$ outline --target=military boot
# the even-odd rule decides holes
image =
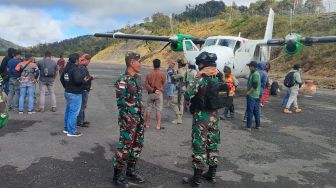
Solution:
[[[201,187],[201,183],[202,171],[197,169],[194,169],[194,176],[192,177],[183,177],[183,184],[188,184],[192,187],[196,187],[200,188]]]
[[[115,168],[114,171],[113,181],[116,186],[122,188],[128,188],[130,187],[126,178],[122,176],[122,169],[119,169]]]
[[[182,115],[177,115],[177,118],[171,122],[174,124],[182,124]]]
[[[129,180],[134,181],[138,183],[143,183],[145,181],[143,176],[140,175],[135,169],[135,165],[128,165],[127,168],[126,172],[126,176]]]
[[[202,177],[206,180],[214,184],[215,182],[216,184],[216,177],[215,179],[216,174],[216,170],[217,166],[209,166],[209,169],[206,173],[202,174]]]

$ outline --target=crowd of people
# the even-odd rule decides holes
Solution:
[[[227,120],[234,117],[234,99],[236,88],[239,84],[233,73],[232,68],[226,65],[222,71],[217,70],[217,54],[203,52],[196,57],[195,61],[199,71],[196,70],[196,66],[187,63],[182,59],[170,62],[166,73],[161,70],[161,62],[158,58],[153,60],[153,70],[146,75],[145,88],[148,93],[145,110],[142,101],[142,86],[140,77],[141,65],[140,55],[134,52],[127,52],[125,56],[125,63],[127,68],[124,74],[120,75],[115,84],[116,92],[116,102],[119,112],[118,123],[120,130],[119,144],[113,160],[114,168],[114,175],[113,180],[116,185],[122,187],[129,187],[128,180],[132,180],[141,183],[146,180],[134,169],[141,152],[144,141],[144,128],[150,128],[151,124],[150,119],[152,109],[156,110],[156,130],[165,129],[161,124],[161,114],[164,103],[164,92],[167,97],[167,106],[172,107],[176,116],[172,124],[183,124],[183,111],[189,111],[193,114],[192,137],[192,146],[193,150],[192,161],[194,176],[183,178],[183,182],[194,187],[201,187],[201,178],[216,184],[216,172],[219,157],[218,144],[220,144],[220,129],[218,124],[220,119]],[[23,59],[20,51],[10,48],[7,55],[1,63],[0,72],[3,82],[2,87],[4,97],[8,94],[7,103],[8,110],[23,114],[25,110],[25,102],[27,97],[27,110],[28,114],[45,111],[45,100],[46,88],[50,96],[50,111],[56,112],[56,100],[54,88],[55,79],[59,73],[61,83],[64,88],[64,95],[66,103],[64,115],[64,133],[71,137],[78,137],[83,135],[77,130],[77,126],[88,127],[91,122],[85,121],[85,110],[87,106],[88,98],[92,86],[91,82],[97,77],[90,74],[87,67],[91,58],[89,54],[80,55],[76,53],[70,55],[67,64],[61,55],[57,63],[53,60],[50,52],[46,51],[43,59],[36,62],[32,54],[25,54]],[[248,65],[250,72],[247,83],[245,120],[246,118],[246,130],[251,131],[254,117],[256,130],[261,128],[260,115],[260,108],[264,106],[270,92],[270,81],[268,74],[270,63],[251,61]],[[287,74],[284,83],[288,90],[284,100],[285,106],[284,113],[293,113],[289,108],[293,107],[295,112],[302,112],[297,103],[297,97],[299,89],[302,85],[302,80],[299,65],[294,65],[292,70]],[[36,88],[37,83],[39,87],[38,107],[35,112]],[[126,178],[123,174],[123,169],[126,164]],[[220,109],[224,110],[219,114]]]
[[[47,90],[50,97],[50,104],[49,108],[51,112],[57,112],[57,104],[55,92],[55,79],[59,73],[60,79],[65,89],[65,98],[67,103],[64,118],[64,132],[69,136],[79,136],[82,134],[76,131],[76,126],[88,127],[91,122],[85,121],[85,110],[88,98],[89,91],[91,90],[91,81],[96,77],[90,75],[87,68],[91,58],[89,54],[84,54],[80,58],[78,54],[73,54],[69,56],[69,63],[66,63],[62,56],[57,62],[53,60],[51,52],[46,51],[44,57],[38,61],[30,54],[21,54],[20,50],[9,48],[8,53],[3,59],[0,66],[1,84],[2,95],[6,102],[6,106],[0,109],[2,114],[7,114],[0,119],[8,118],[7,110],[21,114],[26,113],[33,114],[46,111],[45,99]],[[76,100],[77,94],[80,99]],[[36,90],[38,84],[39,91]]]

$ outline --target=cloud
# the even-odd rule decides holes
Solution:
[[[64,39],[64,35],[61,29],[62,23],[58,21],[54,20],[46,13],[40,10],[34,9],[27,10],[20,7],[14,6],[8,7],[0,7],[1,16],[0,17],[0,37],[20,45],[25,46],[29,46],[34,45],[40,43],[45,43],[52,42]]]
[[[23,46],[35,45],[41,43],[58,41],[66,38],[73,37],[85,34],[92,34],[96,32],[101,32],[112,31],[123,27],[128,24],[132,24],[142,22],[143,18],[148,17],[155,13],[159,12],[167,14],[174,13],[181,13],[185,8],[187,4],[193,5],[205,2],[209,0],[166,0],[162,1],[156,0],[57,0],[32,0],[28,1],[24,0],[1,0],[0,7],[1,16],[0,19],[0,37]],[[253,0],[235,0],[237,4],[247,4]],[[228,6],[233,0],[223,0]]]

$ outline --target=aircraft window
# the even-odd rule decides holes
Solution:
[[[208,39],[207,41],[206,39],[204,46],[211,46],[216,44],[217,40],[218,39]]]
[[[220,39],[219,43],[218,44],[218,45],[222,46],[231,47],[229,48],[234,48],[236,41],[237,40],[225,39]]]
[[[235,53],[240,47],[241,42],[239,41],[238,40],[235,46],[234,51]]]
[[[185,41],[186,50],[189,51],[198,51],[192,44],[190,41]]]

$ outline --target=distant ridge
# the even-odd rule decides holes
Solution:
[[[13,43],[4,39],[0,38],[0,51],[7,51],[7,49],[11,47],[14,48],[23,48],[21,47],[20,46]]]

